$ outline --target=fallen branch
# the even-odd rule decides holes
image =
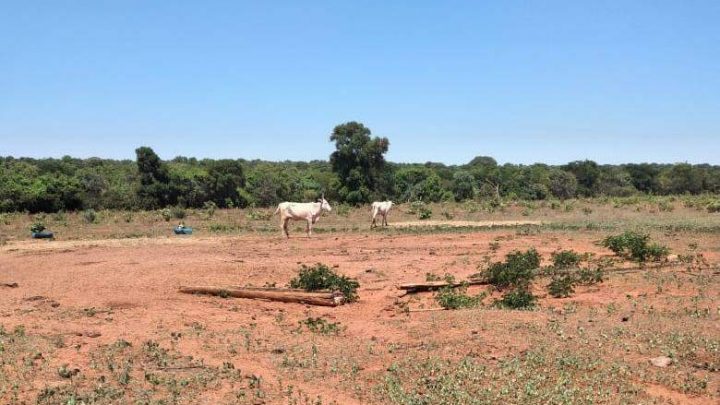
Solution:
[[[0,286],[11,288],[17,288],[19,286],[18,283],[14,282],[10,283],[0,283]]]
[[[311,305],[326,306],[337,306],[345,303],[345,297],[340,292],[308,292],[303,290],[293,289],[267,288],[245,287],[220,287],[197,286],[193,287],[179,287],[180,293],[195,294],[203,294],[226,297],[267,300],[272,301],[302,303]]]
[[[489,283],[483,280],[470,280],[463,282],[454,282],[450,283],[446,281],[434,281],[419,283],[407,283],[399,285],[397,288],[401,290],[404,290],[408,293],[412,293],[426,291],[432,291],[440,289],[444,287],[450,287],[454,288],[463,286],[464,285],[488,285]]]
[[[437,307],[439,308],[429,308],[411,309],[407,311],[409,312],[424,312],[443,311],[448,309],[441,307]]]

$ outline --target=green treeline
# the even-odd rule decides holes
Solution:
[[[720,193],[720,166],[686,164],[643,164],[600,165],[592,161],[578,161],[559,166],[541,164],[525,165],[508,164],[500,165],[491,157],[478,156],[466,164],[450,166],[438,163],[404,164],[386,162],[384,156],[390,144],[387,138],[372,137],[370,130],[355,121],[336,126],[330,138],[337,146],[328,161],[294,162],[272,162],[222,159],[218,160],[178,157],[164,162],[148,146],[136,149],[136,160],[78,159],[65,156],[60,159],[41,159],[0,157],[0,211],[56,212],[62,210],[99,209],[153,209],[169,206],[201,207],[213,203],[220,207],[270,206],[282,201],[312,201],[324,192],[329,200],[357,204],[382,199],[431,202],[480,198],[500,198],[534,200],[602,196],[627,196],[640,193],[661,195]]]

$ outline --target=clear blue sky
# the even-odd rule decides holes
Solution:
[[[489,155],[504,163],[558,163],[587,158],[606,163],[651,161],[720,163],[720,1],[663,0],[639,1],[415,1],[52,1],[3,1],[0,13],[0,155],[134,158],[135,146],[150,145],[166,160],[177,155],[277,160],[326,159],[333,147],[327,139],[334,125],[356,119],[391,141],[389,161],[464,163],[476,155]]]

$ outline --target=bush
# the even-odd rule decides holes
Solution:
[[[553,267],[557,269],[564,269],[576,267],[579,265],[582,260],[582,256],[574,251],[572,250],[562,250],[564,251],[554,252],[552,254]]]
[[[410,204],[410,208],[408,210],[409,214],[417,215],[420,220],[430,219],[432,215],[432,210],[422,201],[415,201]]]
[[[185,218],[187,214],[185,209],[179,206],[175,206],[170,209],[172,217],[176,219],[183,219]]]
[[[32,224],[30,228],[31,232],[36,233],[43,232],[46,228],[46,227],[43,222],[37,221]]]
[[[577,274],[576,283],[582,285],[592,285],[604,282],[604,271],[600,268],[595,269],[580,269]]]
[[[82,215],[84,220],[88,223],[95,223],[97,219],[97,214],[95,210],[91,209],[84,210]]]
[[[527,309],[535,307],[538,298],[532,294],[527,287],[518,287],[504,294],[502,298],[498,300],[496,300],[495,305],[502,308],[515,309]]]
[[[576,281],[575,277],[571,274],[564,274],[553,278],[550,283],[547,287],[549,294],[553,297],[558,298],[562,298],[569,297],[574,291],[574,286]]]
[[[298,276],[292,279],[288,285],[292,288],[297,288],[309,291],[327,290],[338,291],[342,293],[348,302],[352,302],[357,300],[357,289],[360,287],[358,281],[336,273],[327,266],[318,262],[315,266],[311,267],[304,265],[301,266]]]
[[[172,213],[170,209],[166,208],[164,210],[163,208],[160,212],[161,217],[167,222],[169,222],[172,217]]]
[[[500,289],[511,287],[527,287],[532,281],[535,276],[535,271],[540,265],[540,256],[536,250],[533,248],[525,252],[515,251],[506,255],[506,261],[493,263],[485,272],[485,277],[489,283]]]
[[[709,214],[710,213],[716,213],[720,212],[720,200],[714,200],[716,201],[711,201],[711,202],[707,204],[706,208]]]
[[[659,261],[664,258],[669,254],[669,248],[655,243],[650,243],[650,236],[647,234],[643,234],[631,231],[627,231],[620,235],[609,236],[602,241],[602,245],[613,251],[616,255],[639,263],[643,263],[649,260],[655,261]]]
[[[464,287],[455,288],[449,287],[444,287],[438,291],[435,297],[436,300],[440,306],[446,309],[454,309],[475,307],[479,305],[484,297],[484,293],[476,296],[470,296],[466,294],[466,288]]]
[[[213,201],[205,201],[203,204],[203,208],[208,218],[212,218],[214,215],[217,209],[217,204]]]

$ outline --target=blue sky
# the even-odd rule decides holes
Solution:
[[[0,155],[134,158],[135,146],[150,145],[164,158],[183,156],[286,160],[326,159],[334,146],[327,140],[334,125],[353,119],[365,123],[375,134],[390,138],[389,161],[463,163],[478,155],[491,155],[501,162],[528,163],[559,163],[588,158],[604,163],[655,161],[720,162],[720,1],[271,1],[3,1],[0,17]]]

